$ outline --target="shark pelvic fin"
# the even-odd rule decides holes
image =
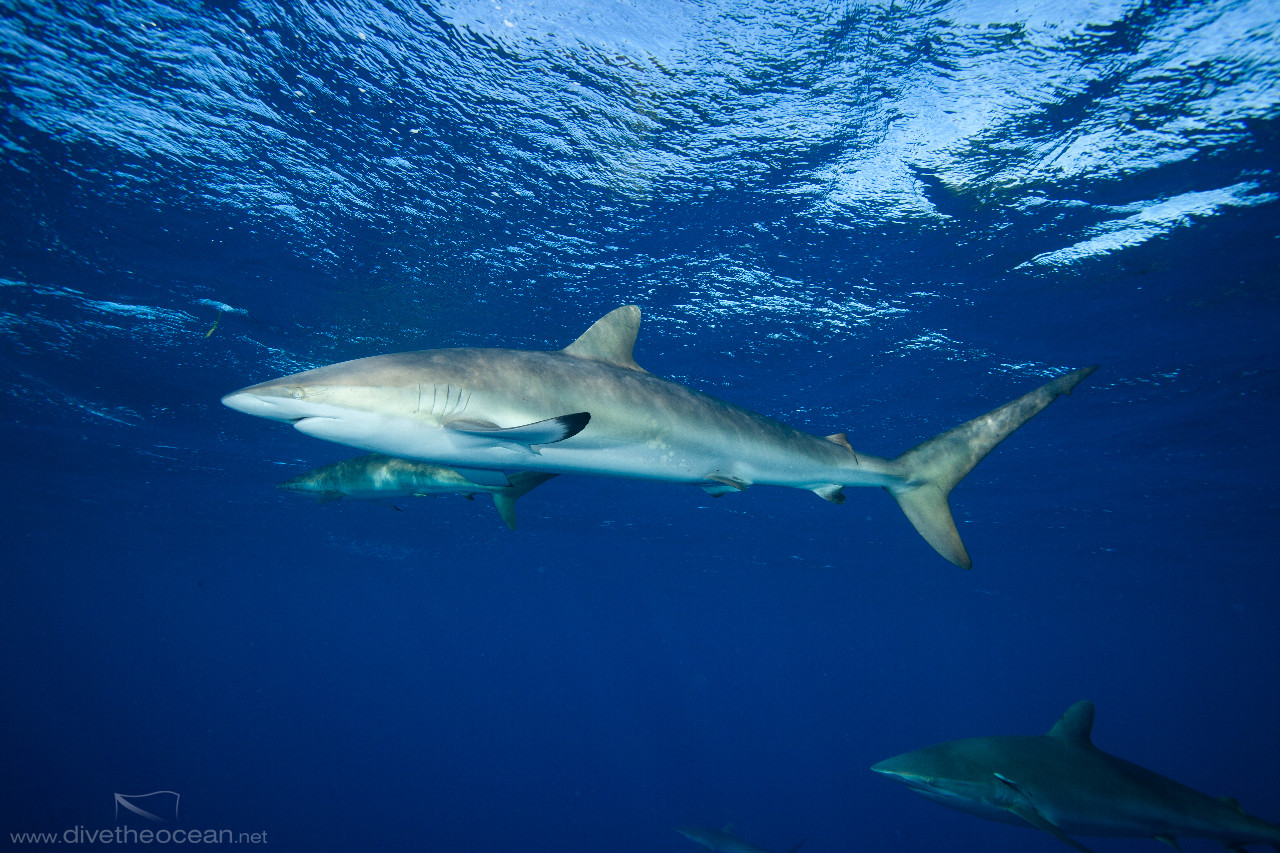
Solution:
[[[582,412],[551,418],[537,422],[514,427],[504,428],[487,422],[456,420],[446,423],[445,428],[487,441],[515,445],[532,452],[535,445],[551,444],[570,438],[583,430],[590,420],[590,413]]]
[[[843,504],[846,498],[843,492],[843,487],[838,484],[828,484],[811,490],[823,499],[836,504]]]
[[[1092,747],[1091,732],[1095,715],[1095,706],[1090,700],[1083,700],[1074,704],[1066,710],[1047,734],[1051,737],[1059,738],[1076,747]]]
[[[894,460],[902,469],[902,484],[885,487],[895,498],[915,528],[940,555],[962,568],[971,568],[972,562],[957,531],[948,503],[948,494],[996,445],[1063,394],[1068,393],[1097,368],[1087,367],[1064,374],[1034,390],[984,415],[941,434],[911,449]]]
[[[641,319],[641,309],[636,305],[627,305],[614,310],[597,321],[573,343],[563,349],[563,353],[578,358],[605,363],[622,368],[646,373],[634,360],[633,353]]]
[[[1154,839],[1168,845],[1176,850],[1182,850],[1175,836],[1166,834],[1159,835],[1153,836]]]

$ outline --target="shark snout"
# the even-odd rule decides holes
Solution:
[[[285,421],[295,420],[295,416],[288,414],[281,402],[269,397],[257,394],[247,388],[227,394],[221,398],[222,404],[234,410],[250,415]]]
[[[333,416],[332,408],[309,398],[304,389],[286,386],[279,383],[264,383],[235,391],[220,398],[223,405],[242,413],[296,425],[300,420],[320,416]]]
[[[913,775],[907,771],[901,756],[896,756],[881,761],[871,766],[871,770],[879,774],[900,779]]]
[[[915,790],[922,791],[934,788],[934,779],[924,769],[911,759],[909,754],[895,756],[876,763],[870,769],[876,773],[902,783]]]

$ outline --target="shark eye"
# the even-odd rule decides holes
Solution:
[[[296,400],[302,399],[305,395],[304,390],[300,387],[294,387],[291,392],[291,397]]]

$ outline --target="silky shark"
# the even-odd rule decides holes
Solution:
[[[607,475],[700,485],[714,496],[760,483],[811,490],[828,501],[844,502],[843,487],[878,486],[890,492],[928,543],[949,561],[968,569],[972,564],[954,524],[947,498],[950,491],[993,447],[1063,393],[1068,393],[1096,368],[1088,367],[1066,373],[1009,403],[889,459],[854,452],[843,433],[819,437],[646,372],[632,358],[641,315],[632,304],[610,312],[564,350],[544,352],[486,348],[437,349],[369,357],[323,367],[244,388],[221,398],[225,405],[245,413],[288,423],[305,434],[384,454],[448,465],[476,484],[506,486],[508,470]]]
[[[769,851],[751,844],[736,836],[728,827],[722,830],[701,827],[688,826],[676,828],[678,833],[716,853],[769,853]],[[806,842],[802,840],[789,849],[788,853],[796,853]]]
[[[319,467],[279,484],[278,488],[315,497],[321,504],[345,498],[360,500],[377,500],[399,497],[459,494],[469,499],[481,492],[491,496],[500,515],[510,529],[517,529],[513,502],[535,487],[557,475],[548,473],[521,471],[511,475],[507,486],[484,485],[473,483],[451,468],[379,454],[371,454]]]
[[[1234,800],[1213,798],[1142,767],[1101,751],[1090,741],[1095,709],[1090,701],[1081,701],[1069,708],[1047,734],[1039,736],[978,737],[942,743],[890,758],[873,766],[871,770],[907,784],[912,790],[947,806],[988,819],[1041,829],[1083,853],[1091,852],[1070,835],[1153,837],[1177,848],[1177,837],[1198,837],[1217,841],[1230,850],[1243,852],[1246,844],[1268,844],[1280,851],[1280,827],[1246,814]]]

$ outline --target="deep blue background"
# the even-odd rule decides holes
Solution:
[[[3,22],[3,160],[0,166],[0,465],[4,487],[0,726],[6,741],[0,831],[115,827],[112,793],[180,792],[180,825],[266,832],[275,850],[690,851],[675,825],[725,826],[774,851],[808,837],[807,851],[1058,851],[1055,839],[948,811],[868,772],[874,761],[935,741],[981,734],[1044,732],[1072,701],[1094,699],[1100,747],[1280,820],[1280,601],[1276,423],[1280,419],[1277,14],[1273,3],[961,4],[555,3],[273,5],[265,2],[8,4]],[[605,311],[632,301],[646,313],[635,357],[644,368],[819,434],[846,431],[856,450],[889,456],[1026,391],[1063,369],[1100,362],[1100,372],[1001,446],[952,496],[975,569],[965,573],[934,555],[880,490],[852,490],[845,506],[770,487],[713,500],[696,488],[562,476],[521,499],[512,534],[484,498],[314,505],[274,490],[275,482],[356,453],[220,407],[220,395],[253,382],[350,357],[437,346],[564,347]],[[1093,839],[1096,851],[1149,849],[1154,841]]]

